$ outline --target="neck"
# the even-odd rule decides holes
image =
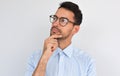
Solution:
[[[71,44],[71,40],[58,40],[58,47],[62,49],[63,50],[68,46]]]

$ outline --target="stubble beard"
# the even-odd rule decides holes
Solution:
[[[67,40],[70,35],[71,31],[69,31],[69,32],[66,36],[62,35],[62,32],[59,28],[53,26],[52,28],[51,26],[50,32],[50,36],[57,34],[57,35],[61,35],[63,36],[61,38],[57,38],[57,40]],[[52,31],[54,28],[57,29],[58,33]]]

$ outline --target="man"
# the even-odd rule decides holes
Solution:
[[[56,15],[50,15],[50,20],[52,24],[50,32],[50,36],[44,41],[44,44],[43,51],[39,51],[39,52],[34,54],[30,59],[29,63],[28,64],[28,68],[26,74],[26,76],[62,76],[96,76],[95,74],[95,70],[94,63],[90,56],[89,56],[84,52],[72,46],[72,42],[71,40],[73,36],[74,35],[79,31],[81,22],[82,22],[82,14],[77,4],[70,2],[63,2],[58,9],[55,14]]]

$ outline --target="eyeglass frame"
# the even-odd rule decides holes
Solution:
[[[55,15],[50,15],[49,17],[50,19],[51,24],[52,23],[54,23],[58,20],[59,20],[59,24],[64,27],[65,26],[70,22],[71,23],[74,25],[76,25],[76,23],[69,20],[68,18],[64,17],[60,17],[60,18]],[[60,19],[66,19],[67,21],[65,25],[61,25]],[[52,17],[56,17],[56,20],[53,22],[51,20],[51,18],[54,18]]]

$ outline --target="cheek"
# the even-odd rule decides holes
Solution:
[[[66,29],[62,31],[63,36],[64,35],[68,35],[72,34],[72,29]]]
[[[72,33],[73,31],[73,26],[66,26],[62,28],[60,28],[61,30],[61,34],[63,35],[67,35]]]

